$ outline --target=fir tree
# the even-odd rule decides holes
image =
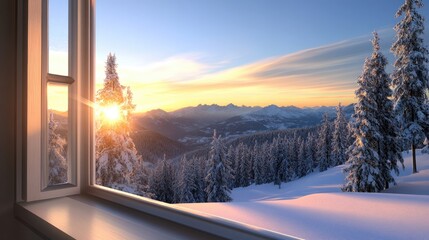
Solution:
[[[346,159],[347,141],[347,121],[344,114],[343,108],[340,103],[337,107],[336,110],[337,115],[334,123],[334,127],[332,141],[332,147],[331,166],[336,166],[345,163]]]
[[[192,191],[195,202],[205,202],[206,200],[205,193],[205,189],[204,176],[205,170],[203,166],[203,162],[201,159],[197,158],[194,156],[191,160],[190,166],[193,168],[192,173],[193,171],[194,182],[193,184],[195,188]]]
[[[391,173],[393,171],[397,174],[399,174],[398,161],[403,165],[403,160],[399,141],[397,123],[393,111],[393,102],[391,101],[392,91],[390,87],[391,83],[391,79],[385,71],[385,68],[387,64],[387,60],[380,51],[379,40],[378,34],[374,31],[374,37],[372,41],[373,47],[373,53],[371,57],[371,63],[372,87],[375,92],[375,100],[377,107],[377,111],[374,113],[379,123],[379,130],[380,136],[377,136],[377,151],[379,158],[380,181],[384,181],[385,183],[384,188],[388,188],[390,183],[395,183],[394,179]]]
[[[195,174],[191,161],[187,161],[186,155],[184,155],[181,160],[180,162],[181,164],[181,168],[178,177],[178,182],[177,182],[179,193],[178,201],[181,203],[192,203],[196,202],[194,195],[197,186],[195,184],[195,178],[194,174]]]
[[[49,181],[48,185],[54,185],[68,182],[67,171],[68,167],[67,166],[66,155],[66,151],[64,147],[67,144],[65,139],[60,136],[57,132],[58,124],[54,119],[53,113],[50,113],[49,121],[48,128],[49,126],[48,147],[49,171]]]
[[[331,132],[331,128],[329,120],[328,115],[326,112],[323,117],[323,121],[321,126],[320,126],[317,146],[318,150],[319,168],[320,171],[324,171],[327,170],[330,165],[331,159],[331,143],[332,139]]]
[[[211,149],[209,154],[208,165],[209,169],[206,178],[207,187],[206,185],[207,201],[210,202],[224,202],[231,201],[229,183],[232,179],[229,175],[231,171],[226,163],[226,159],[225,148],[223,144],[222,139],[216,135],[216,131],[214,131],[213,138],[211,145]]]
[[[318,165],[314,164],[315,160],[315,154],[316,150],[314,148],[314,138],[313,134],[309,133],[308,132],[307,138],[305,144],[305,161],[307,165],[307,172],[306,174],[310,173],[314,170],[313,169]]]
[[[253,161],[253,165],[254,179],[254,183],[257,185],[259,185],[263,183],[263,167],[262,156],[260,148],[257,142],[257,140],[254,145],[252,156]]]
[[[344,170],[347,174],[346,179],[346,183],[343,187],[343,191],[364,192],[377,192],[383,190],[386,182],[383,178],[383,172],[386,168],[385,163],[387,162],[382,159],[380,145],[384,140],[383,132],[381,130],[382,126],[380,116],[380,107],[378,101],[381,89],[379,86],[379,82],[389,82],[384,70],[386,63],[384,57],[379,53],[378,36],[375,32],[373,43],[374,50],[371,58],[367,58],[365,61],[362,75],[358,79],[359,88],[356,92],[356,96],[358,101],[355,107],[353,130],[355,140],[348,152],[349,156],[347,162],[348,166]]]
[[[149,180],[149,190],[155,199],[163,202],[170,203],[174,203],[175,197],[175,193],[173,189],[174,181],[174,171],[170,164],[169,165],[167,161],[164,154],[163,160],[159,161]]]
[[[226,163],[230,166],[229,168],[231,172],[231,173],[228,174],[231,176],[231,179],[228,184],[230,189],[233,189],[235,184],[235,179],[236,173],[235,175],[236,167],[236,158],[235,151],[232,145],[228,148],[227,155],[227,161]]]
[[[297,177],[300,178],[304,176],[308,173],[308,167],[306,155],[306,145],[305,141],[300,138],[299,141],[298,161]]]
[[[135,107],[132,103],[132,96],[131,91],[120,84],[118,75],[116,69],[116,57],[110,53],[107,58],[104,84],[103,88],[97,91],[96,98],[96,103],[98,106],[97,113],[96,148],[96,183],[104,186],[139,194],[136,189],[143,189],[137,185],[143,184],[137,181],[142,178],[136,172],[143,173],[140,169],[142,167],[141,158],[137,152],[133,141],[130,136],[130,116]],[[115,119],[111,119],[111,113]]]
[[[391,50],[396,57],[394,64],[394,70],[392,74],[393,85],[394,89],[393,94],[395,112],[398,116],[404,140],[411,144],[413,163],[413,173],[417,172],[415,150],[416,146],[424,140],[424,131],[429,132],[429,112],[427,92],[429,85],[429,80],[427,64],[429,62],[428,57],[429,51],[424,45],[423,39],[424,31],[424,19],[422,15],[418,13],[417,9],[423,6],[422,0],[405,0],[404,4],[400,7],[396,14],[396,17],[404,16],[395,26],[396,36],[396,40],[392,45]]]
[[[274,175],[273,174],[274,185],[278,185],[280,190],[282,181],[286,181],[288,176],[287,174],[288,172],[288,162],[283,139],[279,135],[278,137],[274,139],[271,145],[272,165],[274,167],[272,167]]]

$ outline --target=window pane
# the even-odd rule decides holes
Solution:
[[[64,75],[68,76],[68,49],[69,45],[68,41],[69,31],[69,13],[68,0],[50,0],[49,3],[48,27],[49,59],[49,68],[48,72],[53,74]]]
[[[48,128],[48,165],[48,186],[61,184],[69,182],[69,169],[68,144],[68,131],[69,133],[68,124],[68,85],[62,84],[53,84],[49,83],[48,86]]]

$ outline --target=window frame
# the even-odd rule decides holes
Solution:
[[[95,127],[93,111],[95,96],[95,0],[70,0],[70,21],[73,22],[69,36],[73,40],[69,42],[69,54],[73,55],[69,60],[69,77],[47,74],[46,56],[47,52],[46,31],[42,28],[47,23],[45,7],[48,0],[19,0],[18,5],[24,9],[22,15],[18,20],[18,43],[22,48],[22,53],[18,48],[18,72],[22,72],[17,77],[18,85],[17,114],[18,123],[17,132],[17,202],[25,202],[30,203],[34,201],[80,194],[93,196],[186,226],[222,237],[237,239],[294,239],[294,238],[268,230],[257,228],[230,220],[217,217],[182,207],[138,196],[101,186],[95,184]],[[76,155],[76,185],[70,184],[64,187],[49,189],[43,192],[42,156],[42,132],[46,124],[43,120],[42,113],[47,110],[42,107],[46,98],[46,91],[42,90],[46,83],[46,76],[53,82],[71,83],[74,78],[75,88],[68,93],[75,96],[75,107],[72,111],[76,129],[74,138]]]
[[[86,87],[90,79],[86,71],[90,68],[83,68],[87,56],[82,55],[86,42],[82,39],[86,36],[84,24],[85,18],[83,10],[89,1],[83,1],[69,0],[69,23],[68,76],[52,74],[48,73],[48,57],[49,53],[48,44],[48,0],[30,0],[26,2],[27,12],[27,18],[24,24],[27,28],[22,37],[25,51],[22,55],[26,64],[20,67],[26,74],[21,83],[23,100],[19,101],[21,112],[18,117],[22,115],[23,128],[21,132],[23,136],[18,140],[18,144],[22,144],[23,156],[22,162],[23,172],[22,190],[20,198],[28,202],[32,201],[77,194],[81,193],[81,179],[82,147],[84,143],[80,138],[85,135],[84,126],[86,120],[82,118],[88,110],[80,101],[79,97],[81,89]],[[70,183],[48,186],[48,163],[47,156],[48,149],[47,140],[48,136],[47,119],[47,87],[48,83],[61,83],[68,87],[68,143],[69,147],[67,158],[69,167],[68,172]]]

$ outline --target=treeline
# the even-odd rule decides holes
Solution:
[[[271,133],[257,134],[225,143],[221,137],[214,134],[208,154],[196,154],[184,155],[179,162],[169,161],[165,159],[161,160],[155,169],[148,174],[149,194],[154,199],[170,203],[217,202],[231,201],[230,192],[233,188],[246,187],[252,184],[260,184],[273,183],[280,188],[283,183],[295,180],[315,171],[324,171],[330,167],[345,163],[346,157],[346,149],[351,141],[343,109],[340,104],[337,108],[337,116],[334,122],[329,121],[328,117],[325,113],[322,125],[318,127],[277,131]]]

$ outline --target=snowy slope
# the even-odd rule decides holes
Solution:
[[[270,184],[235,189],[232,194],[234,201],[230,203],[179,204],[184,207],[221,217],[290,235],[308,239],[429,239],[429,224],[427,218],[429,214],[429,154],[422,155],[418,154],[418,165],[419,173],[411,175],[411,161],[410,154],[404,154],[406,168],[397,179],[398,184],[384,193],[342,193],[339,188],[343,182],[344,177],[341,171],[343,166],[336,167],[321,173],[315,173],[298,180],[284,184],[281,189]]]

